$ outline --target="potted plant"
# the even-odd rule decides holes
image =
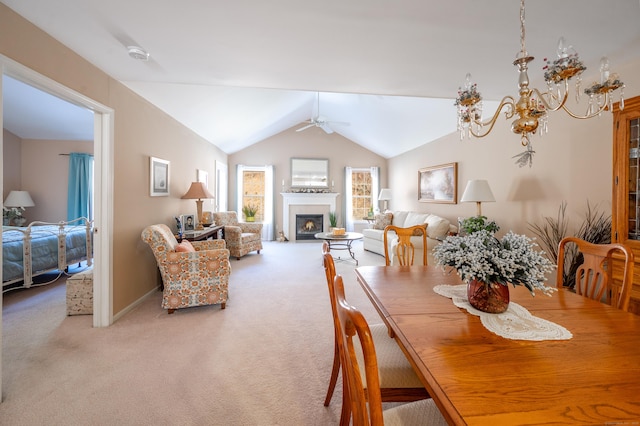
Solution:
[[[258,209],[258,207],[253,205],[250,203],[242,207],[243,214],[244,212],[246,222],[254,222]]]
[[[487,217],[482,215],[478,216],[475,216],[464,219],[460,222],[460,227],[464,234],[471,234],[475,232],[482,230],[486,230],[491,234],[495,234],[500,228],[495,221],[487,221]]]
[[[335,229],[337,226],[337,215],[335,211],[330,211],[329,214],[329,219],[330,227],[329,232],[332,232],[334,227]]]
[[[545,285],[546,274],[552,271],[555,265],[545,256],[544,252],[534,249],[538,246],[530,237],[509,232],[500,240],[496,238],[487,230],[482,230],[463,236],[447,236],[441,244],[434,248],[434,258],[439,266],[455,269],[466,284],[469,303],[475,308],[484,312],[497,313],[507,311],[509,300],[508,284],[525,286],[535,296],[534,290],[539,290],[548,295],[557,289]]]

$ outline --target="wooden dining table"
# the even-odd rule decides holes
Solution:
[[[434,292],[433,287],[440,284],[462,284],[456,273],[448,274],[437,266],[363,266],[356,269],[357,279],[399,344],[426,388],[449,423],[453,425],[581,425],[585,424],[640,425],[640,317],[561,289],[550,297],[538,292],[534,297],[526,288],[510,286],[510,298],[536,316],[565,327],[574,336],[567,340],[526,341],[503,338],[485,329],[479,317],[455,306],[451,300]]]

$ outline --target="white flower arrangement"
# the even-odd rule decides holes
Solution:
[[[557,289],[545,285],[546,275],[554,270],[555,265],[546,258],[543,251],[538,251],[534,248],[538,246],[530,237],[509,232],[500,241],[489,232],[484,229],[465,236],[449,236],[440,244],[434,248],[433,253],[438,265],[455,269],[466,284],[474,279],[486,284],[497,283],[507,286],[510,282],[513,286],[523,285],[535,296],[534,290],[538,290],[548,295]]]

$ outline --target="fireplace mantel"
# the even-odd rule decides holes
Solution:
[[[292,231],[292,222],[290,218],[290,207],[293,205],[307,206],[312,205],[320,205],[329,206],[329,211],[336,211],[336,200],[340,193],[281,193],[283,200],[283,217],[282,226],[288,238],[292,240],[295,238],[295,223],[293,223],[293,234]],[[325,223],[324,229],[328,229],[328,223]],[[295,222],[295,218],[293,218],[293,222]],[[328,217],[324,220],[328,221]]]

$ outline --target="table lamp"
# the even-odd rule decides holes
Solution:
[[[383,212],[387,210],[388,202],[391,198],[391,189],[387,188],[382,188],[379,194],[378,200],[380,201],[384,201],[384,208]]]
[[[197,230],[203,230],[204,228],[202,224],[203,223],[202,210],[203,203],[202,199],[211,199],[215,198],[207,189],[202,182],[192,182],[188,192],[181,197],[183,199],[196,199],[198,223],[196,227]]]
[[[22,226],[26,220],[22,215],[22,211],[24,211],[26,207],[31,207],[35,206],[35,205],[28,191],[20,191],[12,190],[4,201],[4,208],[11,208],[14,216],[13,220],[15,225]]]
[[[481,216],[481,202],[495,202],[495,199],[490,188],[487,180],[469,180],[460,201],[461,202],[476,202],[477,208],[477,216]]]

